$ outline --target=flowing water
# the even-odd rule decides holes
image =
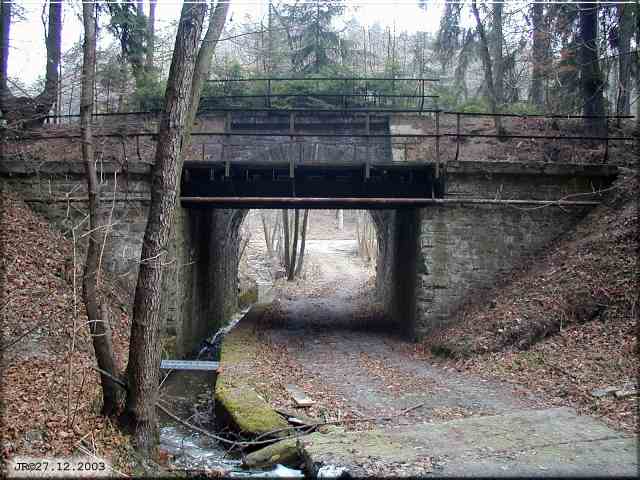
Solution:
[[[239,477],[259,477],[282,478],[303,477],[302,472],[279,465],[269,470],[249,469],[242,468],[240,460],[227,454],[224,445],[181,424],[161,413],[160,424],[160,449],[169,454],[170,467],[176,470],[204,472],[218,472],[226,476]],[[161,398],[174,414],[190,423],[213,433],[218,433],[215,426],[214,403],[215,373],[211,372],[175,370],[168,373],[161,386]],[[249,307],[234,316],[229,324],[204,341],[197,358],[219,360],[219,347],[223,337],[245,316]]]

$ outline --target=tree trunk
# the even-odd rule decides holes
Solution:
[[[293,281],[295,277],[295,273],[297,250],[298,243],[299,225],[299,209],[295,209],[294,214],[294,224],[293,239],[291,251],[291,258],[289,266],[288,277],[288,281]]]
[[[267,249],[267,253],[269,257],[274,257],[274,240],[270,226],[264,211],[260,211],[260,216],[263,229],[265,244]]]
[[[630,52],[631,46],[631,38],[633,35],[633,18],[630,4],[622,4],[617,6],[619,22],[619,44],[618,42],[619,63],[617,91],[616,112],[617,115],[628,115],[630,111],[631,74],[632,56]],[[621,126],[621,119],[618,119],[617,124]],[[636,74],[640,75],[640,72]]]
[[[598,8],[597,4],[579,3],[580,16],[579,37],[579,58],[583,104],[583,115],[601,118],[585,118],[584,124],[587,131],[597,136],[603,136],[606,132],[606,122],[604,118],[603,84],[599,64],[597,37]]]
[[[55,102],[59,85],[59,64],[61,56],[62,9],[62,2],[55,2],[51,1],[49,5],[49,12],[48,27],[46,40],[47,63],[46,68],[45,85],[43,91],[36,98],[38,113],[42,115],[47,115]]]
[[[110,375],[101,374],[103,401],[102,414],[108,416],[116,414],[121,396],[119,387],[110,377],[118,377],[112,348],[111,331],[106,306],[101,304],[98,298],[99,254],[100,248],[101,224],[99,213],[99,185],[95,165],[91,121],[93,105],[93,89],[95,78],[96,48],[96,14],[95,3],[83,3],[84,36],[81,101],[82,154],[87,180],[89,207],[89,231],[87,255],[83,273],[83,296],[98,367]]]
[[[0,108],[4,114],[6,101],[12,96],[8,87],[8,65],[9,45],[11,21],[11,12],[12,2],[0,2],[0,80]]]
[[[155,33],[155,19],[157,0],[149,0],[149,13],[147,27],[147,44],[146,67],[147,71],[151,71],[154,67]]]
[[[342,209],[338,209],[340,210],[337,210],[337,217],[338,229],[339,231],[343,231],[344,229],[344,212]]]
[[[640,46],[640,2],[636,2],[635,5],[636,8],[635,13],[636,27],[635,36],[636,46]],[[640,67],[638,66],[640,63],[640,53],[636,51],[635,54],[636,76],[636,96],[640,95]],[[636,135],[640,138],[640,98],[636,98],[635,102],[636,106]],[[636,148],[639,155],[640,155],[640,142],[636,140]]]
[[[59,65],[61,53],[62,7],[62,2],[51,2],[49,4],[48,30],[46,36],[46,44],[47,60],[44,89],[36,98],[14,97],[9,88],[7,82],[11,13],[11,2],[1,2],[1,35],[2,41],[0,65],[1,70],[0,89],[0,109],[9,122],[22,122],[26,126],[40,125],[55,103],[57,98],[59,85]]]
[[[189,134],[194,121],[199,107],[201,94],[204,83],[208,78],[214,52],[218,41],[223,29],[230,6],[230,2],[226,1],[220,1],[216,4],[215,9],[211,9],[209,17],[209,24],[198,55],[194,73],[192,89],[193,93],[191,101],[189,113],[188,132]]]
[[[285,270],[288,276],[290,269],[290,246],[289,223],[289,219],[288,210],[284,209],[282,211],[282,219],[284,236],[284,264]]]
[[[134,300],[133,315],[129,353],[128,376],[129,389],[124,420],[134,430],[137,449],[147,455],[155,453],[158,437],[158,430],[155,406],[158,394],[160,354],[160,305],[163,261],[173,222],[182,167],[182,146],[189,128],[190,109],[197,52],[207,6],[203,3],[185,3],[182,8],[167,85],[163,113],[159,127],[155,161],[152,168],[151,203],[142,247],[140,267]]]
[[[304,213],[302,230],[301,235],[301,246],[298,260],[295,273],[295,276],[298,277],[301,275],[303,269],[305,249],[306,245],[306,237],[308,222],[308,218],[309,210],[305,209]]]
[[[503,3],[501,2],[495,2],[493,5],[493,20],[492,43],[491,42],[493,53],[492,51],[493,62],[495,66],[493,79],[494,83],[496,101],[498,110],[500,110],[504,101],[504,78],[503,41],[502,23]]]
[[[543,77],[544,79],[544,64],[546,56],[545,49],[545,38],[547,34],[544,30],[544,6],[542,2],[533,3],[532,10],[533,44],[532,49],[532,75],[529,96],[530,103],[539,108],[543,108],[544,104]]]
[[[480,39],[480,50],[488,99],[491,111],[494,114],[498,113],[499,107],[497,94],[494,81],[491,56],[489,50],[489,44],[486,33],[477,8],[476,0],[472,0],[471,6],[477,25],[477,29]],[[502,127],[501,116],[493,116],[496,135],[503,135],[504,131]]]

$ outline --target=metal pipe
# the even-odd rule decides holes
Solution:
[[[374,197],[370,198],[364,197],[193,197],[183,196],[179,198],[183,204],[222,205],[235,205],[239,206],[256,204],[263,205],[271,205],[275,207],[289,206],[294,207],[300,205],[316,205],[320,206],[331,205],[357,206],[362,205],[377,205],[391,208],[397,206],[462,205],[468,204],[473,205],[487,204],[492,205],[520,205],[543,206],[574,207],[590,207],[600,205],[600,201],[575,201],[553,200],[507,200],[466,198],[386,198]]]

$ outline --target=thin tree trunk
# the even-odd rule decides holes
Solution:
[[[290,251],[289,220],[288,210],[284,209],[282,211],[282,217],[284,244],[284,264],[285,270],[289,275],[290,267]]]
[[[301,244],[299,256],[295,273],[295,276],[298,277],[301,275],[303,269],[305,249],[306,245],[306,236],[307,232],[308,218],[309,210],[305,209],[304,213],[302,230],[301,235]]]
[[[274,252],[273,245],[273,238],[272,233],[270,230],[268,222],[264,210],[260,214],[263,230],[267,252],[270,257],[273,257]]]
[[[337,217],[338,229],[339,231],[343,231],[344,229],[344,210],[340,209],[338,210],[337,211]]]
[[[146,67],[149,72],[154,68],[155,38],[155,19],[157,0],[149,0],[149,13],[147,27],[147,46]]]
[[[543,20],[544,18],[544,6],[542,2],[533,3],[532,10],[533,44],[532,51],[532,72],[531,85],[529,95],[529,99],[530,103],[537,107],[542,108],[544,104],[543,77],[544,77],[544,61],[546,57],[545,48],[545,37],[547,34],[544,30]]]
[[[631,38],[633,35],[633,18],[631,10],[632,5],[628,4],[622,4],[617,6],[619,22],[619,40],[618,49],[619,55],[618,59],[619,63],[617,91],[616,112],[617,115],[628,115],[630,111],[631,74],[632,56],[630,52],[631,46]],[[621,126],[621,119],[618,119],[617,124]],[[640,75],[639,71],[636,75]]]
[[[182,167],[182,146],[189,128],[190,109],[197,52],[207,7],[204,3],[185,3],[182,8],[166,90],[164,109],[159,128],[155,160],[152,170],[151,201],[149,214],[142,247],[140,269],[135,293],[129,353],[128,376],[129,389],[124,420],[134,429],[136,448],[146,455],[155,453],[158,440],[158,429],[155,405],[158,395],[160,352],[160,306],[163,262],[168,261],[164,256],[172,227]]]
[[[292,281],[295,277],[295,272],[297,252],[298,241],[299,227],[299,209],[295,209],[294,214],[294,222],[293,241],[291,251],[291,259],[289,267],[288,276],[288,281]]]
[[[62,2],[51,2],[49,4],[48,29],[46,35],[46,48],[47,58],[44,88],[40,94],[34,98],[14,97],[7,85],[8,62],[11,20],[11,2],[0,2],[1,30],[0,35],[2,42],[0,49],[0,109],[5,117],[11,122],[18,121],[24,121],[27,126],[38,125],[43,123],[45,115],[49,113],[56,101],[59,84],[59,65],[61,54],[62,8]]]
[[[6,95],[10,95],[7,79],[8,77],[8,66],[9,44],[10,35],[12,3],[2,1],[0,4],[0,66],[0,105],[4,111],[3,100]]]
[[[640,64],[640,53],[636,52],[635,54],[636,64],[636,93],[637,97],[635,101],[636,107],[636,135],[640,138],[640,67],[637,66]],[[640,2],[636,2],[635,5],[636,9],[635,10],[636,27],[635,36],[636,46],[640,46]],[[639,156],[640,154],[640,142],[636,141],[636,149]]]
[[[57,90],[59,86],[59,64],[61,56],[62,9],[62,2],[55,2],[51,1],[49,5],[49,13],[48,26],[46,38],[46,47],[47,59],[45,79],[45,85],[43,90],[36,99],[38,112],[42,115],[48,114],[56,100],[57,96]]]
[[[493,25],[492,36],[493,62],[495,66],[494,73],[494,84],[496,101],[498,110],[500,110],[504,101],[504,79],[503,42],[502,24],[503,2],[495,2],[493,5]]]
[[[208,78],[214,52],[218,41],[223,29],[230,6],[230,1],[219,1],[214,8],[210,10],[209,21],[208,27],[200,49],[198,53],[193,80],[193,84],[192,88],[193,94],[190,105],[189,114],[189,120],[187,124],[188,129],[187,134],[190,134],[191,128],[195,120],[199,106],[202,89],[205,81]]]
[[[108,416],[116,414],[121,395],[119,386],[110,377],[118,378],[111,341],[111,332],[106,306],[100,304],[98,297],[99,258],[101,230],[101,223],[99,215],[100,189],[95,166],[91,119],[93,104],[93,87],[95,79],[96,47],[96,12],[95,3],[83,3],[84,42],[83,53],[81,108],[82,154],[87,180],[89,207],[89,231],[87,255],[83,273],[83,296],[98,367],[109,375],[101,374],[103,401],[102,414]]]
[[[476,0],[472,0],[471,6],[476,21],[478,33],[480,37],[480,50],[488,99],[492,113],[498,113],[499,107],[497,93],[494,82],[491,57],[489,50],[489,44],[486,33],[477,8]],[[500,116],[493,116],[497,136],[504,134]]]
[[[606,123],[604,117],[603,85],[599,63],[597,37],[598,8],[597,4],[579,3],[580,18],[579,37],[580,41],[579,48],[579,57],[583,103],[583,115],[601,118],[585,118],[585,128],[593,134],[600,136],[606,134]]]

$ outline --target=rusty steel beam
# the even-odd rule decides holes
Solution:
[[[599,201],[538,200],[529,199],[521,200],[515,199],[507,200],[468,198],[422,198],[338,197],[193,197],[181,196],[180,200],[184,204],[217,206],[222,205],[229,207],[247,208],[247,205],[259,205],[263,208],[294,208],[300,206],[322,208],[328,205],[340,206],[346,208],[359,208],[363,206],[382,208],[413,207],[440,205],[502,205],[547,207],[551,206],[564,207],[591,207],[599,205]]]

